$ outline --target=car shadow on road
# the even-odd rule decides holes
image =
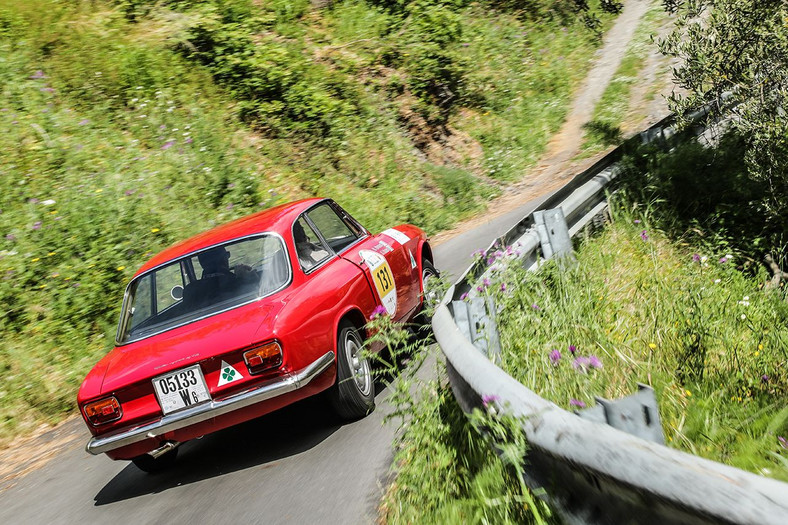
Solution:
[[[130,463],[101,489],[94,498],[96,507],[106,505],[148,494],[156,494],[178,486],[182,486],[253,467],[263,466],[306,451],[318,445],[342,427],[344,423],[334,415],[324,396],[314,396],[254,420],[184,443],[178,452],[177,461],[173,467],[157,474],[146,474]]]

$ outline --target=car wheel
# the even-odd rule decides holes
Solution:
[[[439,272],[428,259],[422,259],[422,272],[421,276],[422,286],[422,290],[424,290],[424,296],[421,309],[415,320],[416,321],[417,335],[420,337],[426,337],[430,331],[430,319],[425,310],[428,306],[434,307],[440,298],[435,290],[431,292],[427,290],[427,284],[430,279],[439,277]]]
[[[369,359],[363,355],[365,351],[361,337],[355,327],[344,321],[339,328],[337,347],[337,378],[330,397],[332,405],[337,414],[344,419],[353,420],[361,418],[373,411],[375,407],[374,390],[374,382]]]
[[[159,473],[170,468],[175,464],[177,457],[178,449],[176,448],[156,458],[148,454],[144,454],[131,459],[135,466],[144,472],[151,474]]]

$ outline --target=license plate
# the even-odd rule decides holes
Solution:
[[[160,405],[164,414],[170,413],[211,400],[201,369],[198,364],[194,366],[178,370],[153,379],[152,382]]]

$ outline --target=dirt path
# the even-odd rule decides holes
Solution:
[[[568,117],[561,129],[549,143],[543,159],[518,183],[511,186],[504,195],[489,204],[487,211],[480,216],[464,222],[453,229],[434,236],[433,243],[438,244],[516,208],[525,203],[549,193],[563,185],[569,178],[595,161],[589,158],[579,164],[571,163],[581,146],[583,135],[582,125],[591,118],[595,106],[618,67],[640,19],[649,7],[650,0],[625,0],[623,11],[603,41],[603,47],[597,52],[598,58],[573,103]],[[0,492],[13,484],[13,480],[42,466],[77,440],[87,436],[79,416],[75,415],[55,427],[42,426],[34,435],[19,441],[0,453]],[[646,122],[640,117],[627,124],[622,124],[623,129],[638,130],[650,123],[658,120],[668,112],[663,97],[659,95],[647,103],[640,97],[643,108],[633,108],[629,115],[647,115]],[[670,88],[669,83],[657,77],[665,67],[659,56],[653,53],[642,75],[643,90],[659,81],[662,92]]]
[[[456,228],[441,233],[433,237],[433,242],[439,244],[451,238],[493,218],[504,214],[534,199],[544,196],[561,187],[570,178],[595,162],[596,157],[573,163],[572,160],[580,150],[583,139],[583,125],[591,119],[595,107],[614,75],[641,19],[651,4],[651,0],[624,0],[624,9],[604,38],[602,47],[597,52],[597,60],[576,95],[567,118],[559,132],[551,139],[541,161],[525,175],[521,181],[509,187],[502,196],[490,203],[486,212],[482,215],[460,223]],[[641,74],[641,83],[648,83],[647,89],[656,82],[660,82],[660,94],[647,104],[643,99],[637,101],[638,105],[650,104],[648,109],[632,108],[630,115],[646,113],[648,117],[646,121],[640,118],[628,123],[621,123],[624,130],[637,130],[660,119],[669,113],[662,93],[670,87],[666,79],[658,79],[662,66],[660,60],[661,56],[655,51],[650,57],[649,63]]]

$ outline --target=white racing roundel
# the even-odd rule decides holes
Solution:
[[[396,288],[392,271],[387,261],[381,254],[367,250],[361,250],[359,254],[365,262],[371,273],[375,287],[382,304],[390,316],[395,314],[397,305],[397,299]]]

